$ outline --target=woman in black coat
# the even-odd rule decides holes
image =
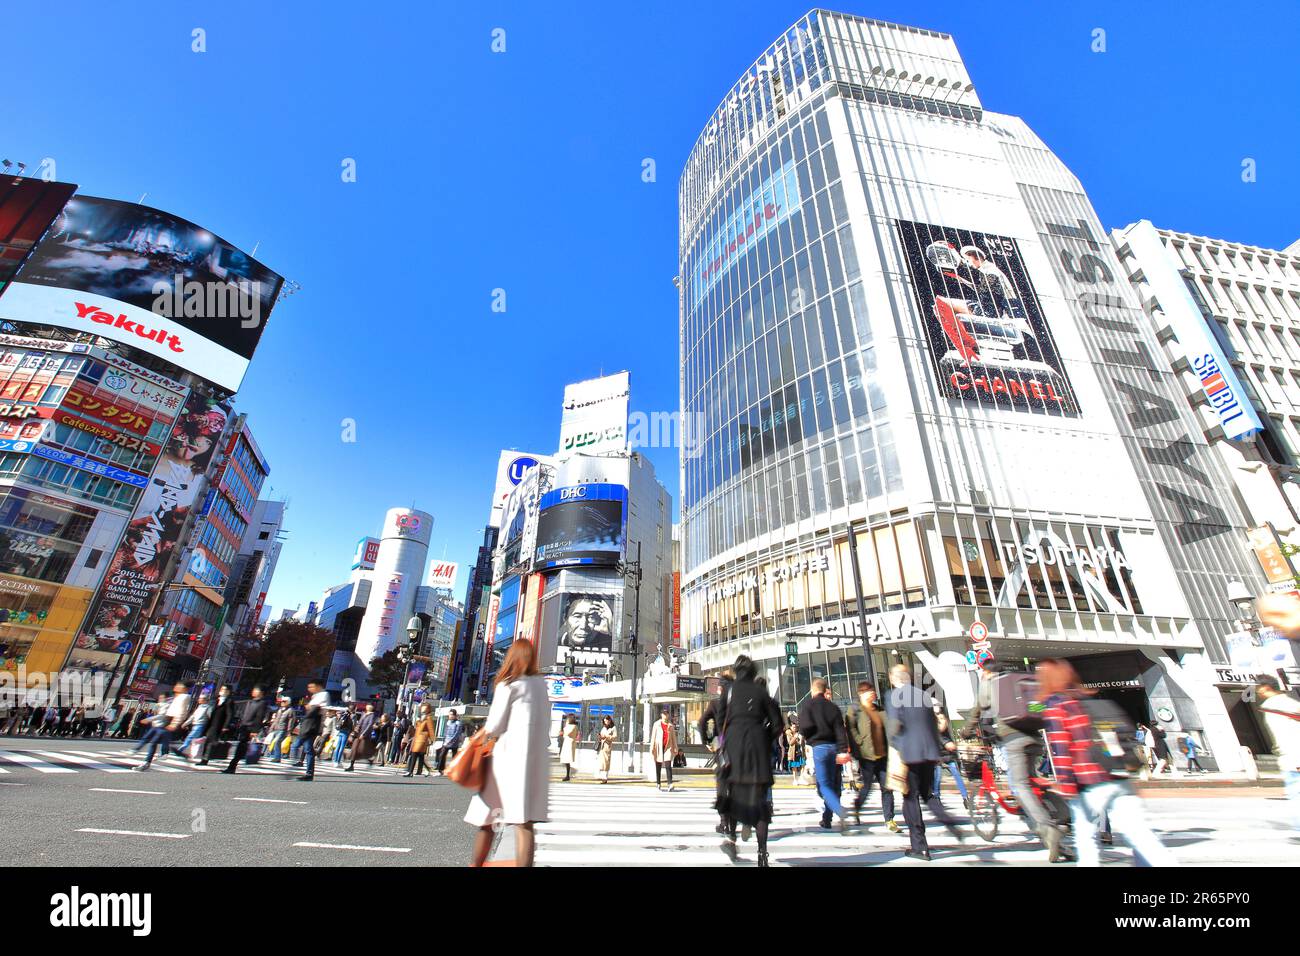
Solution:
[[[736,826],[755,829],[758,842],[758,866],[768,867],[767,837],[772,815],[772,796],[773,778],[771,754],[774,741],[783,733],[784,725],[779,709],[763,685],[757,682],[757,667],[749,657],[741,655],[733,667],[735,678],[729,689],[723,725],[720,731],[725,768],[719,781],[717,809],[730,826],[722,848],[732,861],[736,860]]]

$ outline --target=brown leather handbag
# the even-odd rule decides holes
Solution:
[[[488,765],[496,739],[488,737],[485,730],[480,729],[469,738],[454,761],[446,772],[446,776],[457,784],[475,792],[481,792],[486,785]]]

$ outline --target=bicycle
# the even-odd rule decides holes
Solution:
[[[992,748],[985,744],[974,746],[967,744],[964,748],[959,744],[959,758],[969,780],[979,779],[979,787],[971,797],[968,808],[973,830],[985,841],[992,842],[998,834],[1000,825],[1000,810],[1015,816],[1023,815],[1023,808],[1008,788],[1004,790],[995,776],[991,765]],[[1042,804],[1052,822],[1064,831],[1068,831],[1070,823],[1070,808],[1065,798],[1052,789],[1052,780],[1039,776],[1031,776],[1029,780],[1031,788]]]

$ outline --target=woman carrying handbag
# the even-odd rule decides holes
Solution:
[[[534,824],[549,820],[548,790],[549,786],[550,705],[545,681],[538,672],[535,646],[530,641],[521,639],[513,641],[496,679],[490,710],[480,737],[478,733],[467,744],[448,775],[455,781],[460,763],[481,758],[485,738],[494,738],[481,789],[472,799],[464,821],[478,827],[470,866],[483,867],[492,848],[493,824],[516,826],[516,866],[533,866],[535,850]]]

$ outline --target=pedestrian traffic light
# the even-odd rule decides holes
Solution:
[[[796,641],[786,641],[785,646],[786,662],[787,666],[796,666],[798,663],[798,645]]]

